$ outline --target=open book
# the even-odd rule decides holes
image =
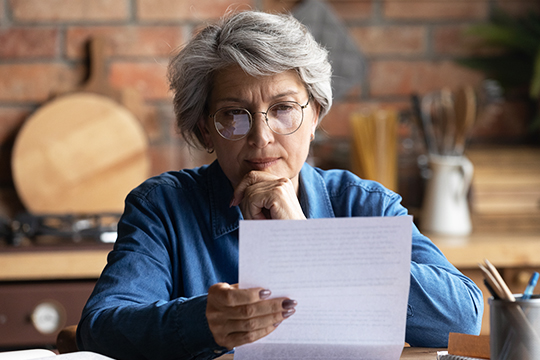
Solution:
[[[4,352],[0,352],[0,360],[71,360],[113,360],[113,359],[96,353],[83,351],[58,355],[52,351],[44,349],[31,349],[29,350],[24,350]]]

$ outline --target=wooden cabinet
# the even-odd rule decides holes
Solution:
[[[92,291],[96,281],[106,263],[106,257],[112,246],[103,244],[96,244],[92,246],[48,247],[2,247],[0,253],[0,348],[7,349],[40,346],[54,345],[59,330],[67,325],[76,324],[79,320],[82,309]]]

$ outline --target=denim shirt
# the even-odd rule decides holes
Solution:
[[[148,180],[127,195],[124,213],[118,225],[118,239],[94,290],[83,311],[76,336],[80,350],[91,350],[118,359],[212,359],[227,351],[215,343],[205,316],[207,291],[210,286],[218,282],[238,283],[238,222],[243,218],[239,208],[228,206],[233,195],[233,188],[217,162],[196,169],[165,173]],[[483,307],[482,294],[475,284],[452,266],[434,244],[413,226],[410,286],[405,340],[413,346],[446,347],[449,332],[477,334],[480,329]],[[407,210],[400,204],[401,197],[375,182],[363,180],[349,172],[341,170],[322,171],[305,163],[300,173],[300,204],[307,218],[322,218],[363,216],[397,216],[407,214]]]

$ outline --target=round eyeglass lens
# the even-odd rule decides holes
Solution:
[[[214,122],[217,130],[225,139],[235,140],[243,138],[250,130],[250,116],[244,109],[223,109],[214,114]]]
[[[303,118],[303,112],[301,106],[294,102],[284,102],[273,105],[268,111],[267,116],[269,126],[274,132],[285,135],[295,132],[301,125]]]

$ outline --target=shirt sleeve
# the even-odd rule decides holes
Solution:
[[[412,346],[431,347],[447,347],[449,333],[453,332],[477,335],[480,331],[483,312],[483,297],[481,291],[474,282],[465,276],[447,260],[443,254],[430,239],[420,233],[417,227],[413,224],[410,281],[410,285],[406,331],[406,342]],[[399,202],[401,198],[396,195],[398,199],[387,207],[387,215],[405,215],[407,211]]]
[[[77,341],[80,349],[97,352],[118,359],[211,359],[220,355],[227,350],[217,345],[214,340],[206,319],[206,294],[187,298],[176,294],[174,289],[181,288],[181,276],[172,276],[180,267],[171,261],[172,256],[170,239],[174,230],[168,217],[156,210],[144,199],[131,194],[127,197],[125,210],[118,227],[118,239],[113,250],[108,257],[108,262],[96,286],[83,311],[77,332]]]
[[[480,331],[484,304],[482,293],[475,283],[460,272],[449,262],[435,245],[415,228],[413,232],[413,241],[408,315],[407,320],[406,341],[413,346],[436,347],[448,347],[448,333],[453,332],[477,335]]]
[[[430,347],[447,347],[449,332],[473,334],[478,334],[480,330],[484,305],[482,293],[475,283],[464,275],[450,263],[432,241],[420,233],[413,223],[410,274],[410,285],[407,314],[405,341],[413,346]],[[375,182],[360,179],[348,172],[320,172],[324,177],[334,212],[338,217],[357,216],[402,216],[409,213],[402,205],[400,196]]]

